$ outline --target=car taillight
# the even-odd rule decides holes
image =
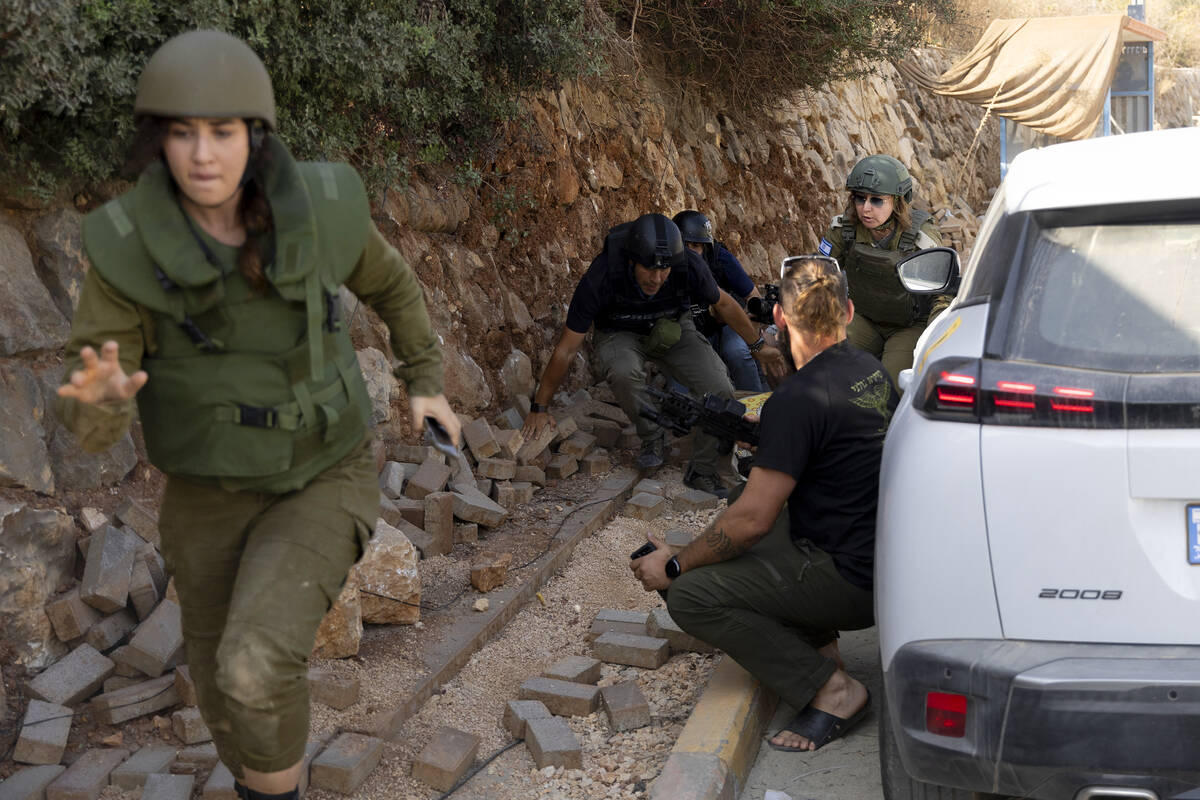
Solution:
[[[975,359],[948,358],[930,365],[922,384],[914,390],[914,408],[929,418],[989,424],[1052,427],[1124,427],[1123,397],[1126,375],[1015,362]]]
[[[960,694],[937,692],[929,692],[926,696],[926,731],[941,736],[960,738],[965,737],[968,698]]]

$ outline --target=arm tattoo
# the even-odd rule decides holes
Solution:
[[[723,559],[735,557],[745,551],[746,547],[734,543],[726,534],[724,530],[714,525],[704,535],[705,542],[712,551]]]

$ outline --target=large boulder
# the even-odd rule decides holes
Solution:
[[[35,509],[24,504],[0,500],[0,661],[22,665],[30,669],[43,669],[68,651],[67,646],[58,640],[44,611],[45,603],[73,576],[75,561],[76,527],[64,509]]]
[[[443,343],[445,393],[457,410],[472,417],[477,412],[488,407],[492,400],[492,393],[482,369],[469,355],[460,351],[447,341]]]
[[[54,350],[64,345],[69,335],[69,326],[65,317],[54,304],[47,289],[38,279],[28,247],[21,233],[12,226],[0,221],[0,284],[4,287],[0,294],[0,357]]]
[[[398,383],[393,374],[387,356],[376,348],[368,347],[357,351],[357,356],[372,406],[372,424],[381,425],[390,421],[394,415],[392,407],[392,402],[398,390]]]
[[[37,379],[33,372],[19,362],[0,363],[0,407],[5,410],[0,416],[0,486],[27,488],[45,494],[52,494],[56,487],[45,442],[43,425],[46,409]]]
[[[353,571],[348,576],[337,601],[324,617],[317,631],[312,656],[319,658],[346,658],[357,654],[360,645],[363,630],[360,597],[356,580]]]
[[[518,397],[530,397],[535,386],[530,359],[524,352],[514,349],[507,357],[499,372],[506,400],[514,400]]]
[[[380,519],[377,524],[374,535],[362,558],[353,570],[358,583],[363,623],[412,624],[419,620],[421,587],[418,565],[419,553],[404,533]]]
[[[81,227],[82,215],[73,209],[64,208],[39,218],[34,225],[34,241],[39,254],[36,266],[37,274],[47,289],[55,305],[66,319],[70,319],[78,302],[88,262],[83,248]]]

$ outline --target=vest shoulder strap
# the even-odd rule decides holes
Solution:
[[[82,223],[83,245],[91,264],[107,282],[131,300],[152,310],[183,319],[182,303],[170,294],[172,283],[156,266],[138,234],[132,207],[133,202],[131,193],[125,193],[86,215]]]
[[[325,265],[326,288],[331,290],[345,281],[354,269],[366,245],[371,225],[370,208],[364,184],[356,170],[348,164],[325,162],[299,162],[298,167],[307,187],[313,215],[318,229],[318,263]]]
[[[834,218],[833,224],[840,229],[842,238],[843,250],[844,255],[849,254],[854,247],[856,236],[856,224],[848,224],[841,215]]]
[[[902,252],[909,252],[916,249],[916,242],[920,232],[921,227],[933,216],[929,213],[918,209],[912,209],[912,222],[908,228],[902,232],[900,236],[898,249]]]

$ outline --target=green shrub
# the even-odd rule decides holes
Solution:
[[[42,193],[111,177],[119,170],[132,130],[132,107],[137,77],[150,54],[171,35],[194,28],[218,28],[245,39],[265,61],[274,83],[281,135],[299,158],[347,159],[362,168],[369,182],[379,185],[413,162],[439,160],[463,152],[492,133],[496,121],[512,113],[519,92],[597,70],[601,62],[600,37],[586,29],[580,0],[300,0],[0,0],[0,170],[5,180],[31,186]]]

